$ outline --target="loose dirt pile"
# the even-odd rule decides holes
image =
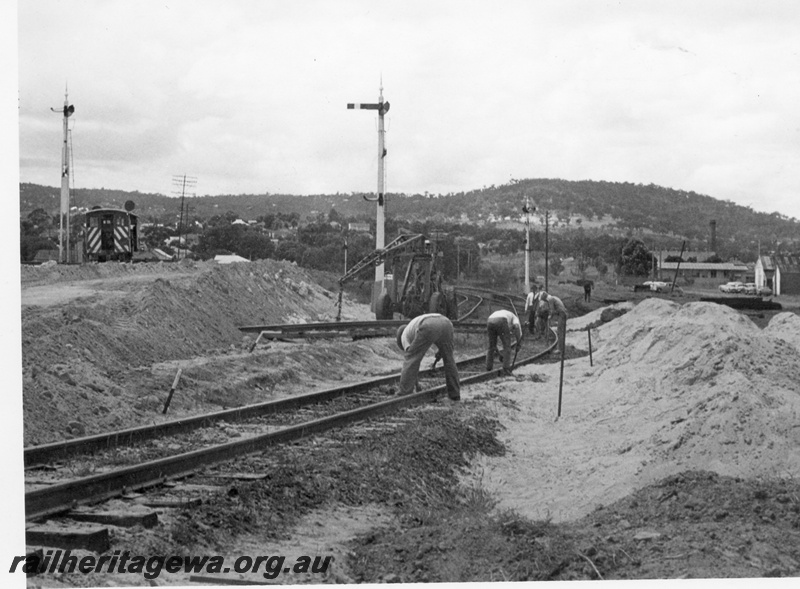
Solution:
[[[775,317],[775,326],[761,331],[750,320],[730,308],[710,303],[677,304],[655,298],[646,300],[625,315],[592,331],[594,367],[584,358],[566,362],[561,419],[556,420],[559,375],[557,366],[519,368],[517,381],[505,381],[497,391],[518,403],[519,411],[498,407],[508,428],[502,437],[510,449],[506,457],[484,461],[476,474],[489,491],[500,497],[502,506],[513,508],[529,518],[565,521],[587,514],[599,504],[608,504],[663,477],[688,470],[705,470],[736,477],[798,477],[800,473],[800,350],[775,335],[792,333],[792,317]],[[588,342],[584,329],[568,335],[568,342],[585,349]]]
[[[787,312],[783,312],[774,316],[764,330],[764,333],[783,340],[792,345],[800,350],[800,317],[796,314]]]
[[[157,264],[153,265],[99,264],[80,266],[22,267],[22,344],[25,444],[34,444],[161,420],[161,407],[179,367],[184,371],[169,416],[233,406],[270,397],[276,384],[288,381],[306,387],[318,377],[344,378],[343,349],[295,344],[260,345],[253,354],[248,353],[253,339],[237,330],[242,325],[327,321],[335,318],[337,294],[317,285],[292,263],[265,261],[220,266],[210,263]],[[367,369],[371,359],[389,354],[386,341],[353,343],[350,353],[358,359],[346,371],[354,378]],[[365,319],[369,308],[344,299],[343,320]]]

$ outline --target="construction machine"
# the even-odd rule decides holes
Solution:
[[[455,289],[444,289],[442,282],[441,254],[435,243],[422,234],[402,234],[382,249],[374,251],[359,261],[339,279],[340,288],[338,321],[341,316],[342,285],[358,276],[362,271],[384,264],[388,266],[382,291],[376,300],[374,312],[377,320],[392,320],[396,312],[408,320],[425,313],[439,313],[456,320],[457,308]]]

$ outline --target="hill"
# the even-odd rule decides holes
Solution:
[[[594,181],[570,181],[555,179],[512,180],[509,184],[444,195],[420,194],[387,194],[386,217],[398,221],[422,221],[478,224],[500,221],[519,222],[525,195],[529,196],[537,208],[533,221],[542,224],[543,211],[549,210],[552,227],[556,230],[573,227],[611,234],[634,233],[695,241],[692,247],[710,249],[710,221],[716,221],[718,251],[755,251],[760,243],[762,250],[787,251],[796,249],[800,243],[800,221],[775,212],[766,213],[689,191],[676,190],[655,185]],[[285,214],[295,213],[302,219],[326,215],[334,208],[341,217],[369,220],[374,219],[374,204],[364,200],[361,194],[304,195],[256,194],[203,196],[187,199],[191,218],[203,220],[230,212],[247,220],[279,212]],[[95,205],[122,207],[127,200],[134,200],[140,215],[146,221],[173,222],[181,212],[178,199],[164,195],[106,189],[76,189],[73,193],[73,205],[88,208]],[[31,184],[20,184],[20,210],[23,217],[38,207],[57,214],[59,188]]]

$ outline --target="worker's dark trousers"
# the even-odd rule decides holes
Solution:
[[[548,332],[550,314],[549,311],[543,311],[545,312],[538,313],[536,317],[536,331],[541,337],[545,339],[549,337]]]
[[[536,317],[533,306],[530,310],[529,312],[528,325],[529,332],[532,334],[535,334],[535,327]]]
[[[494,356],[497,349],[497,343],[498,337],[501,341],[503,346],[503,370],[508,374],[511,370],[512,356],[510,352],[510,329],[507,320],[503,318],[494,318],[488,320],[487,324],[488,346],[486,358],[486,370],[491,371],[493,367]]]
[[[400,382],[400,394],[409,394],[413,392],[415,387],[421,362],[431,345],[436,345],[442,357],[444,367],[447,393],[449,398],[456,400],[460,399],[460,385],[458,371],[454,357],[454,350],[453,346],[454,334],[452,323],[444,317],[429,317],[422,320],[418,327],[416,335],[404,354],[404,364],[402,370]]]

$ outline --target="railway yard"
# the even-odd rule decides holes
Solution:
[[[288,572],[270,580],[260,573],[163,573],[149,580],[141,572],[77,574],[46,572],[28,577],[30,587],[314,583],[800,577],[800,319],[796,306],[750,314],[688,296],[634,295],[628,288],[598,285],[591,304],[574,284],[553,286],[570,310],[561,388],[561,360],[550,342],[526,336],[512,378],[483,371],[484,317],[507,303],[501,296],[464,299],[456,326],[456,353],[463,385],[461,403],[447,402],[440,369],[421,372],[420,391],[405,398],[395,394],[402,357],[394,342],[394,328],[359,327],[311,334],[277,330],[277,325],[331,324],[337,316],[335,279],[310,275],[291,263],[264,261],[221,266],[199,262],[22,267],[22,358],[28,551],[72,548],[75,554],[222,555],[232,562],[240,555],[332,555],[325,573]],[[344,296],[342,322],[371,322],[369,307]],[[422,369],[434,364],[431,350]]]

